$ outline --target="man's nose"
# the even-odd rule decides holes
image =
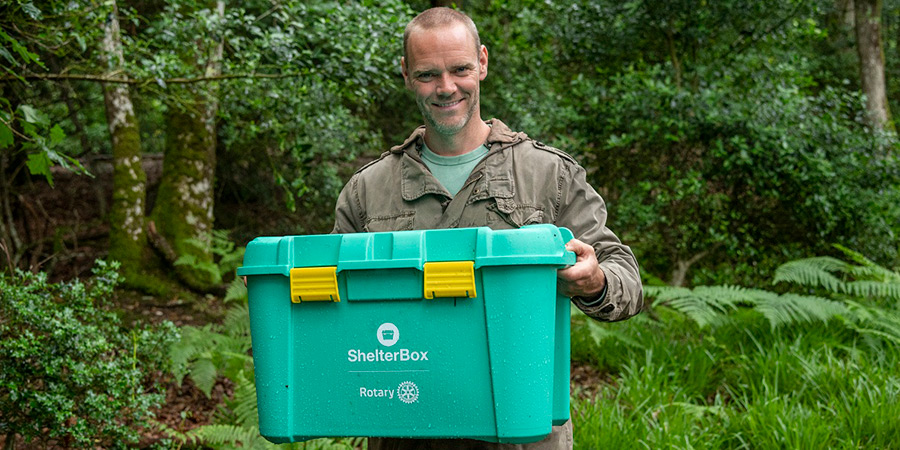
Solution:
[[[445,72],[439,77],[437,85],[437,94],[441,96],[448,96],[453,94],[457,89],[456,85],[452,78],[449,74]]]

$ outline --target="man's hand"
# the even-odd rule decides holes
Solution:
[[[571,239],[565,246],[567,251],[573,251],[576,255],[576,264],[567,268],[558,270],[557,276],[558,280],[558,290],[564,295],[569,297],[578,296],[588,298],[597,296],[604,288],[606,284],[606,276],[600,267],[593,247],[577,239]]]

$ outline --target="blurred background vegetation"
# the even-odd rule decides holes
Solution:
[[[892,112],[900,107],[900,0],[641,0],[511,1],[465,0],[454,4],[474,18],[490,56],[489,74],[482,86],[482,112],[577,157],[608,204],[611,228],[636,251],[650,303],[645,314],[622,324],[596,324],[574,316],[574,358],[594,375],[591,387],[575,392],[573,413],[579,447],[771,448],[888,448],[900,441],[898,364],[900,233],[900,154]],[[2,304],[0,358],[23,358],[52,329],[7,318],[34,309],[35,284],[61,303],[60,284],[91,275],[94,259],[116,260],[115,293],[137,292],[146,299],[180,299],[207,309],[206,294],[230,303],[214,327],[142,331],[149,342],[179,341],[168,353],[154,343],[146,356],[132,355],[158,372],[194,376],[207,396],[218,376],[238,385],[218,418],[220,427],[188,434],[178,430],[157,445],[225,445],[253,441],[252,363],[246,357],[245,301],[232,273],[244,244],[258,235],[311,234],[330,232],[336,195],[355,169],[406,137],[421,120],[399,72],[402,28],[418,10],[449,2],[409,0],[347,2],[275,0],[226,1],[170,0],[107,1],[9,0],[0,5],[0,283]],[[10,440],[56,438],[79,442],[63,401],[47,402],[47,414],[29,411],[56,435],[20,427],[16,389],[40,392],[44,385],[0,377],[0,432]],[[132,434],[104,432],[99,425],[78,430],[118,438]],[[102,314],[79,315],[88,325]],[[357,446],[359,440],[321,446]],[[104,327],[126,326],[104,318]]]

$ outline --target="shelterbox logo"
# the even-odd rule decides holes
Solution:
[[[428,351],[413,351],[407,348],[403,348],[396,351],[385,351],[381,349],[377,349],[369,352],[365,352],[360,349],[352,349],[348,351],[348,362],[390,362],[397,361],[401,362],[412,361],[428,361]],[[386,347],[390,347],[394,345],[399,341],[400,333],[398,328],[392,323],[385,323],[378,327],[376,334],[377,339],[380,344]]]

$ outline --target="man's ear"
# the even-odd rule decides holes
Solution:
[[[479,63],[480,65],[479,80],[483,80],[486,78],[488,69],[488,52],[486,46],[482,45],[479,54]]]

